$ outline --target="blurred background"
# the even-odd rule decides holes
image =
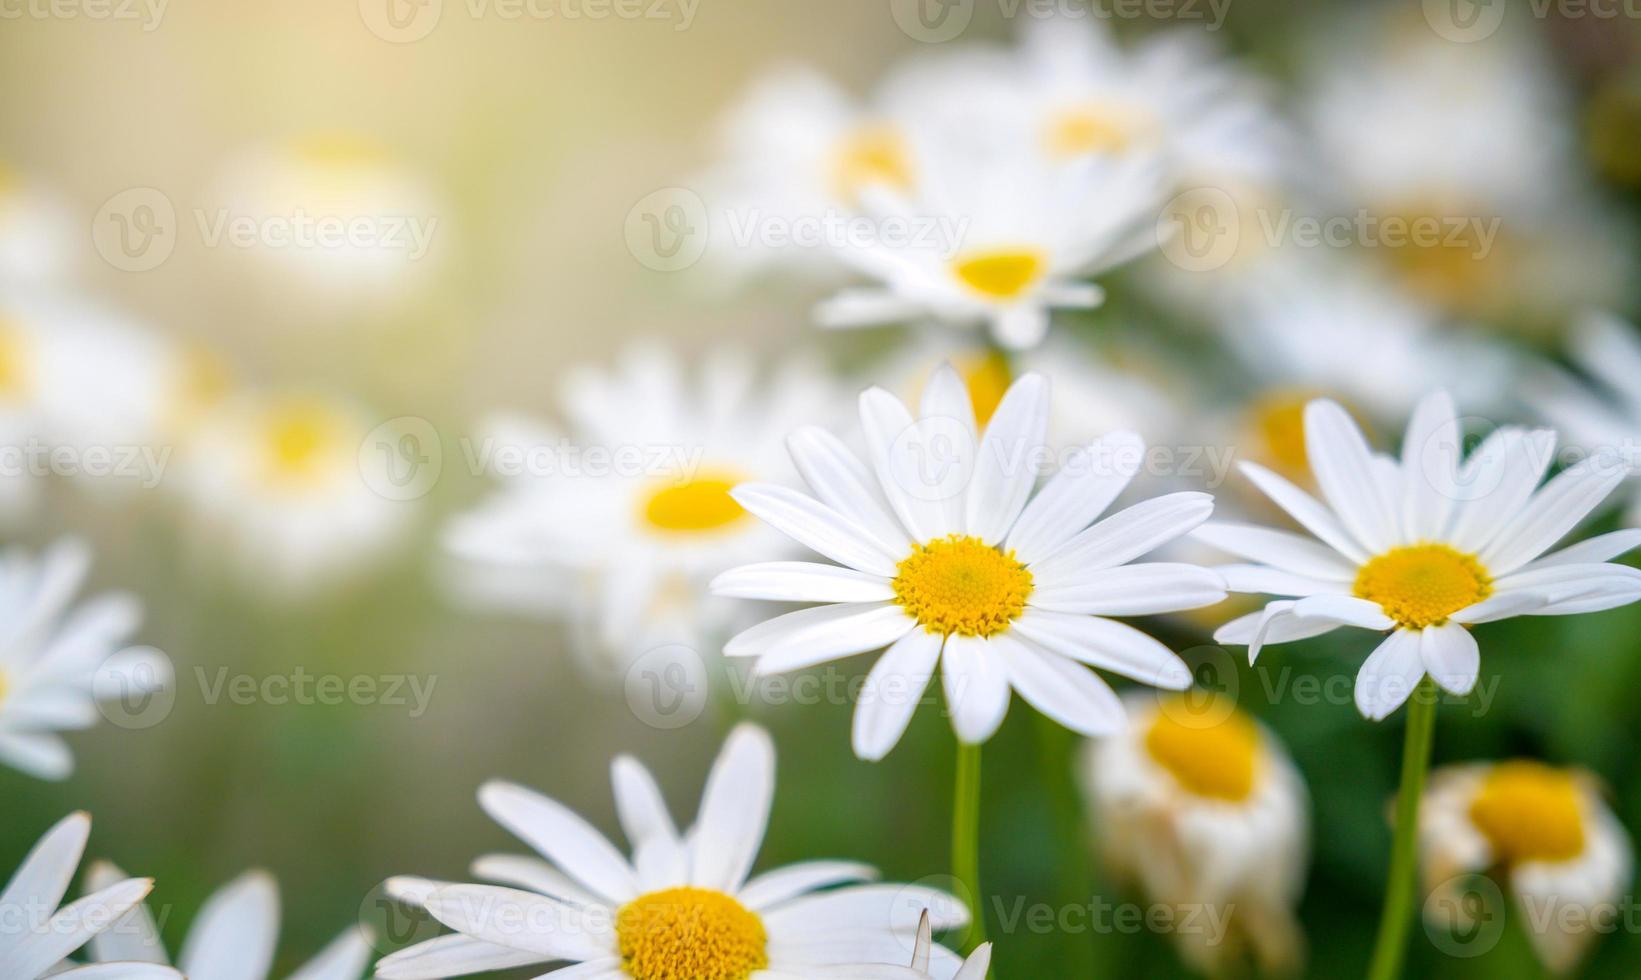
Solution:
[[[741,716],[770,726],[780,751],[780,791],[761,867],[828,855],[872,861],[893,881],[946,872],[952,759],[947,721],[927,706],[889,760],[868,766],[849,752],[849,705],[717,704],[679,730],[651,724],[615,683],[578,667],[572,631],[556,620],[478,610],[456,600],[438,542],[442,521],[481,500],[493,483],[464,460],[461,447],[497,409],[555,418],[563,376],[578,362],[608,363],[631,339],[660,337],[692,353],[732,341],[769,354],[804,347],[868,380],[897,333],[820,335],[808,315],[826,284],[763,278],[731,289],[703,267],[661,272],[629,243],[635,206],[712,168],[721,116],[767,68],[803,62],[863,94],[897,62],[937,47],[903,29],[890,0],[839,4],[657,0],[640,15],[548,16],[492,0],[133,5],[110,13],[0,2],[0,189],[65,219],[49,265],[7,296],[52,295],[50,315],[162,337],[200,414],[250,393],[346,401],[360,430],[414,428],[414,454],[442,446],[442,473],[401,500],[362,477],[383,508],[370,566],[327,577],[280,548],[280,526],[247,532],[252,556],[221,559],[207,514],[235,507],[232,476],[165,475],[154,487],[88,487],[54,476],[14,512],[5,540],[35,549],[69,533],[94,543],[93,588],[134,591],[149,611],[137,640],[168,652],[177,670],[175,700],[160,711],[69,736],[79,765],[71,779],[48,783],[0,767],[0,869],[12,869],[41,832],[72,808],[95,814],[91,852],[162,883],[153,900],[174,945],[208,892],[250,866],[273,871],[285,896],[281,970],[293,969],[355,920],[383,922],[378,883],[396,873],[462,878],[472,856],[514,846],[476,807],[474,789],[496,775],[537,787],[613,832],[608,761],[630,751],[655,768],[678,815],[689,814],[721,735]],[[1156,631],[1286,741],[1311,788],[1315,851],[1301,914],[1316,977],[1354,971],[1368,957],[1382,892],[1402,724],[1366,724],[1346,697],[1312,703],[1289,686],[1301,675],[1348,686],[1369,641],[1347,634],[1274,650],[1255,669],[1207,646],[1214,619],[1155,623]],[[1436,762],[1526,755],[1589,768],[1606,781],[1625,826],[1641,827],[1641,608],[1568,619],[1522,620],[1480,628],[1491,699],[1444,706]],[[1557,93],[1540,122],[1565,142],[1600,219],[1573,237],[1597,253],[1573,271],[1598,277],[1519,323],[1484,310],[1481,327],[1524,356],[1556,359],[1564,326],[1586,301],[1634,316],[1635,262],[1620,244],[1634,228],[1641,163],[1641,22],[1632,9],[1601,17],[1506,3],[1510,30],[1533,39]],[[1081,839],[1093,864],[1067,746],[1019,705],[986,753],[987,886],[1012,903],[1088,903],[1061,842]],[[1106,17],[1107,26],[1129,41],[1166,29],[1204,31],[1272,85],[1274,104],[1304,131],[1310,69],[1360,5],[1230,0],[1222,14]],[[1144,267],[1112,277],[1107,307],[1056,321],[1068,334],[1188,355],[1169,369],[1186,421],[1259,372],[1209,355],[1190,319],[1143,287]],[[302,196],[418,218],[428,246],[410,259],[350,253],[314,263],[214,236],[219,220],[284,208]],[[1166,937],[1128,928],[1002,934],[993,926],[1001,976],[1187,976]],[[1454,955],[1416,933],[1410,976],[1534,976],[1521,936],[1507,932],[1478,956]],[[292,678],[297,671],[375,684],[374,695],[323,705],[258,694],[235,699],[223,680]],[[1585,976],[1630,976],[1641,968],[1641,909],[1596,947]],[[978,0],[957,44],[1009,41],[1029,8]],[[1064,785],[1039,779],[1042,754],[1064,756]],[[1134,899],[1094,871],[1099,902]],[[1336,183],[1321,153],[1301,184]],[[1390,12],[1423,31],[1421,4]],[[114,397],[93,412],[136,411]],[[294,422],[285,439],[318,438]]]

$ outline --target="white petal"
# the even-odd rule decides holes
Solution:
[[[1510,592],[1498,592],[1487,599],[1455,612],[1449,617],[1452,622],[1467,625],[1472,625],[1531,614],[1549,604],[1549,597],[1542,593],[1524,589]]]
[[[1366,718],[1376,721],[1383,720],[1403,704],[1415,689],[1425,672],[1420,631],[1399,629],[1392,632],[1367,659],[1358,673],[1355,688],[1355,698],[1358,709]]]
[[[479,804],[491,818],[536,850],[572,878],[596,894],[619,904],[638,897],[638,887],[633,869],[608,841],[584,820],[559,803],[524,787],[499,781],[483,784],[478,793]]]
[[[788,437],[789,451],[800,474],[820,501],[853,520],[872,536],[890,554],[909,552],[912,543],[905,529],[894,518],[888,509],[888,503],[871,472],[834,434],[815,426],[805,426]]]
[[[773,798],[775,777],[775,750],[767,733],[757,726],[743,723],[731,733],[714,765],[705,788],[699,814],[690,836],[692,855],[691,883],[699,887],[734,894],[746,880],[764,839]]]
[[[783,561],[758,563],[739,567],[723,573],[712,580],[711,589],[714,594],[728,597],[776,601],[826,603],[874,602],[894,599],[895,593],[888,580],[882,576],[844,567],[816,563]]]
[[[942,676],[948,712],[958,738],[966,744],[979,744],[989,739],[1000,726],[1008,710],[1011,689],[998,652],[983,638],[954,634],[946,638],[942,659]]]
[[[868,604],[831,604],[806,608],[783,614],[753,626],[734,637],[725,645],[724,654],[730,657],[742,657],[759,656],[789,640],[818,629],[823,630],[840,621],[847,620],[868,609]]]
[[[1262,492],[1320,540],[1354,563],[1365,563],[1371,555],[1350,534],[1331,510],[1291,482],[1270,470],[1253,462],[1242,462],[1239,468]]]
[[[373,950],[366,937],[358,928],[349,930],[338,937],[317,956],[290,976],[288,980],[359,980],[373,955]]]
[[[1626,468],[1605,460],[1593,459],[1560,473],[1541,489],[1498,533],[1480,555],[1483,564],[1496,576],[1508,575],[1550,548],[1605,500],[1627,475]]]
[[[1018,560],[1028,565],[1052,555],[1097,519],[1128,484],[1144,460],[1144,441],[1132,432],[1117,432],[1095,441],[1049,481],[1028,504],[1006,538],[1004,549],[1014,551]]]
[[[743,906],[753,911],[761,911],[810,892],[843,884],[851,884],[875,880],[878,874],[871,866],[852,862],[834,861],[813,861],[789,866],[764,873],[747,882],[736,897]]]
[[[1101,737],[1122,731],[1128,722],[1120,700],[1107,684],[1086,667],[1011,638],[1005,634],[992,640],[993,647],[1006,646],[1005,660],[1011,685],[1030,704],[1043,714],[1066,728],[1088,737]]]
[[[741,484],[730,495],[747,510],[778,530],[814,551],[840,564],[888,577],[896,573],[897,558],[886,551],[870,534],[844,515],[799,492],[773,484]]]
[[[974,473],[976,447],[970,431],[958,420],[940,419],[915,420],[900,401],[881,388],[871,388],[860,396],[860,413],[872,467],[892,510],[915,541],[925,542],[962,531],[962,499]]]
[[[1029,608],[1012,626],[1024,638],[1052,652],[1092,666],[1111,671],[1152,686],[1176,690],[1188,688],[1192,681],[1191,671],[1168,647],[1141,631],[1125,624],[1095,617],[1065,614]]]
[[[1256,660],[1264,645],[1288,642],[1315,637],[1332,631],[1339,626],[1335,621],[1323,619],[1303,619],[1293,614],[1294,600],[1277,600],[1267,604],[1262,610],[1239,617],[1221,626],[1214,634],[1215,642],[1226,645],[1247,645],[1250,665]]]
[[[7,951],[0,953],[0,977],[38,978],[67,956],[87,943],[94,934],[110,927],[144,899],[153,887],[149,879],[130,879],[67,905],[53,914],[47,922],[24,935]]]
[[[1031,595],[1029,603],[1032,607],[1063,612],[1113,616],[1141,616],[1201,608],[1223,602],[1227,596],[1224,579],[1216,572],[1196,565],[1158,562],[1130,565],[1088,572],[1074,579],[1076,585],[1052,585],[1045,583]]]
[[[765,676],[805,669],[818,664],[888,647],[918,625],[894,602],[873,605],[850,604],[845,607],[856,611],[850,616],[833,620],[825,628],[804,630],[773,645],[759,657],[754,668],[755,673]]]
[[[852,741],[855,754],[863,760],[878,761],[886,756],[900,740],[931,681],[939,659],[944,637],[915,627],[896,641],[874,665],[857,700],[852,726]]]
[[[1460,551],[1476,553],[1494,539],[1503,525],[1516,515],[1531,497],[1552,460],[1556,434],[1548,430],[1527,431],[1511,426],[1495,431],[1472,452],[1462,467],[1457,489],[1463,497],[1455,510],[1447,540]]]
[[[919,417],[924,418],[940,418],[954,420],[963,424],[974,438],[978,439],[979,431],[969,391],[963,379],[949,362],[943,362],[933,373],[925,387],[919,408]]]
[[[476,973],[540,964],[549,960],[545,955],[486,942],[463,935],[455,934],[443,936],[411,946],[387,956],[376,964],[375,976],[384,980],[437,980]]]
[[[1349,587],[1341,581],[1327,581],[1305,577],[1268,566],[1252,564],[1212,565],[1214,571],[1224,579],[1227,587],[1231,592],[1296,597],[1326,593],[1343,594]]]
[[[1342,407],[1330,400],[1319,399],[1306,406],[1304,420],[1307,451],[1312,470],[1325,499],[1348,531],[1369,553],[1379,553],[1398,543],[1398,525],[1392,505],[1384,497],[1371,450],[1356,424]]]
[[[92,821],[85,812],[75,812],[57,823],[35,844],[0,895],[0,908],[11,910],[24,909],[43,917],[55,910],[67,892],[89,836]],[[25,928],[41,923],[34,922],[32,913],[28,921],[11,924]],[[0,931],[0,950],[5,949],[5,935]]]
[[[997,312],[993,317],[991,331],[994,338],[1000,345],[1011,350],[1024,350],[1037,346],[1045,337],[1049,327],[1049,312],[1044,308],[1034,303],[1019,303]]]
[[[965,499],[965,526],[968,533],[991,545],[1002,542],[1022,512],[1036,483],[1039,452],[1044,448],[1049,406],[1049,384],[1040,374],[1028,373],[1011,384],[986,428],[978,452],[974,474]]]
[[[1403,537],[1414,541],[1440,539],[1454,503],[1453,495],[1463,444],[1463,436],[1452,397],[1446,391],[1437,391],[1424,398],[1414,410],[1403,442],[1401,472],[1404,482],[1401,491]]]
[[[279,901],[278,888],[272,877],[264,872],[252,871],[216,891],[202,908],[188,934],[178,959],[178,965],[187,975],[234,980],[264,980],[272,964],[279,928]]]
[[[1344,625],[1354,626],[1372,630],[1390,630],[1396,623],[1386,615],[1378,604],[1355,596],[1320,594],[1299,599],[1292,608],[1293,615],[1303,619],[1321,619]]]
[[[676,841],[679,835],[660,790],[649,770],[633,757],[624,755],[616,758],[612,764],[612,783],[618,817],[629,843],[635,847],[653,838]]]
[[[1148,553],[1199,528],[1213,512],[1213,497],[1199,492],[1181,492],[1143,501],[1105,518],[1058,547],[1047,556],[1031,565],[1034,576],[1049,579],[1079,574],[1092,569],[1116,567]]]
[[[1479,674],[1479,647],[1469,630],[1458,624],[1452,623],[1446,625],[1427,627],[1421,633],[1421,654],[1425,670],[1442,689],[1458,695],[1467,695],[1474,687]]]
[[[1539,558],[1523,567],[1523,571],[1568,564],[1586,564],[1608,562],[1641,546],[1641,528],[1628,528],[1595,536]]]
[[[1193,536],[1197,539],[1239,557],[1307,577],[1329,581],[1353,581],[1357,570],[1337,553],[1312,540],[1287,532],[1244,524],[1224,522],[1210,522],[1198,528]]]
[[[440,889],[427,899],[426,910],[441,923],[473,939],[550,958],[577,961],[598,959],[614,953],[614,933],[607,932],[610,916],[603,912],[592,914],[527,891],[484,885],[453,885]]]

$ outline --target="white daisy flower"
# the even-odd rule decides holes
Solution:
[[[1609,314],[1588,314],[1578,323],[1571,340],[1572,360],[1597,383],[1595,389],[1580,380],[1551,375],[1530,380],[1527,390],[1528,401],[1553,424],[1569,434],[1573,440],[1588,450],[1621,453],[1635,464],[1641,463],[1641,370],[1641,344],[1634,327]],[[1641,484],[1632,484],[1632,499],[1627,518],[1629,524],[1641,524]]]
[[[807,419],[835,417],[843,400],[816,364],[792,359],[764,376],[744,351],[717,351],[692,372],[678,353],[655,344],[628,348],[614,369],[586,367],[568,377],[563,407],[572,425],[562,435],[539,423],[510,418],[493,427],[493,468],[504,482],[501,492],[448,527],[446,545],[465,565],[484,573],[485,590],[473,598],[518,607],[523,599],[541,611],[570,616],[596,666],[624,668],[647,651],[676,643],[700,652],[743,624],[745,609],[704,594],[712,574],[782,546],[782,539],[748,514],[728,493],[738,482],[787,478],[792,469],[781,447],[786,433]],[[522,597],[513,579],[522,573],[550,587]],[[507,459],[533,461],[509,470]]]
[[[42,779],[61,780],[72,774],[74,758],[59,732],[90,729],[100,718],[99,702],[122,700],[129,709],[172,684],[172,666],[164,654],[148,647],[128,647],[125,643],[141,622],[141,605],[129,594],[113,593],[70,607],[91,565],[89,549],[81,542],[64,539],[34,558],[15,546],[0,553],[0,692],[0,762]]]
[[[720,125],[721,162],[706,181],[715,204],[710,242],[719,258],[744,273],[770,263],[834,272],[841,267],[825,242],[761,248],[738,232],[738,226],[848,215],[858,210],[863,192],[880,186],[908,192],[915,184],[918,169],[905,122],[862,105],[824,76],[807,68],[788,66],[756,82]]]
[[[911,968],[919,977],[930,978],[933,946],[931,918],[925,910],[920,923]],[[992,948],[990,942],[980,945],[962,964],[952,980],[985,980],[990,967]]]
[[[178,968],[191,980],[267,980],[275,957],[280,921],[278,883],[266,872],[252,871],[221,888],[207,899],[183,942]],[[114,926],[91,940],[92,957],[98,962],[126,961],[162,964],[169,962],[155,919],[146,906],[137,905]],[[371,957],[371,946],[358,928],[350,928],[315,958],[291,975],[293,980],[360,980]],[[88,874],[88,888],[101,890],[124,875],[108,862],[98,862]]]
[[[1269,974],[1295,973],[1303,957],[1303,937],[1295,915],[1305,879],[1309,844],[1308,799],[1303,780],[1283,746],[1269,730],[1222,699],[1196,704],[1179,695],[1162,697],[1132,696],[1125,700],[1134,723],[1125,733],[1088,743],[1082,775],[1092,809],[1093,823],[1105,860],[1120,877],[1137,884],[1150,901],[1173,907],[1214,910],[1202,927],[1174,930],[1182,955],[1204,974],[1219,975],[1249,954]],[[1218,921],[1225,931],[1207,925]]]
[[[0,975],[10,980],[34,980],[47,976],[77,980],[183,980],[177,971],[140,962],[114,962],[91,966],[81,966],[63,959],[87,944],[93,937],[113,927],[127,911],[137,906],[153,887],[152,879],[111,880],[91,895],[59,908],[88,841],[92,821],[86,813],[74,813],[57,824],[40,839],[0,894]]]
[[[897,744],[939,663],[954,729],[965,744],[984,743],[1001,725],[1014,690],[1053,720],[1085,735],[1107,735],[1125,724],[1119,699],[1085,664],[1165,687],[1183,689],[1191,684],[1191,672],[1170,650],[1143,632],[1105,617],[1147,615],[1209,605],[1225,598],[1224,582],[1212,571],[1180,563],[1128,563],[1199,526],[1213,510],[1210,495],[1190,492],[1159,496],[1097,521],[1143,464],[1144,444],[1134,433],[1111,434],[1064,458],[1060,471],[1033,497],[1049,412],[1048,381],[1032,373],[1013,383],[984,430],[977,426],[969,393],[949,364],[936,372],[923,394],[920,419],[885,389],[868,389],[860,402],[869,466],[825,430],[809,426],[791,435],[788,448],[814,496],[773,484],[742,484],[733,495],[746,509],[835,563],[767,562],[727,571],[712,583],[718,594],[774,601],[824,603],[771,619],[730,640],[725,655],[757,658],[757,673],[780,673],[884,648],[855,712],[854,748],[863,759],[881,759]]]
[[[1520,921],[1539,959],[1556,975],[1569,975],[1601,931],[1599,925],[1617,914],[1633,876],[1633,855],[1628,835],[1608,807],[1596,778],[1584,772],[1558,769],[1529,759],[1446,767],[1433,772],[1420,809],[1418,845],[1428,899],[1424,907],[1433,927],[1469,931],[1475,927],[1473,903],[1462,900],[1470,890],[1468,879],[1475,874],[1498,873],[1518,905]]]
[[[211,560],[220,560],[249,585],[280,599],[309,597],[365,572],[402,540],[415,510],[415,500],[394,499],[408,467],[419,465],[417,459],[393,457],[366,443],[375,423],[362,408],[346,400],[315,395],[258,393],[236,396],[201,417],[177,464],[179,486],[196,527],[197,546]]]
[[[821,304],[816,315],[824,327],[853,328],[927,318],[958,326],[983,326],[1000,345],[1015,349],[1033,348],[1046,336],[1052,309],[1097,307],[1104,293],[1086,279],[1158,246],[1156,219],[1167,190],[1163,172],[1154,162],[1092,155],[1064,165],[1046,161],[1032,147],[973,133],[966,141],[950,139],[926,154],[924,178],[910,195],[879,187],[866,193],[866,212],[883,225],[910,229],[912,233],[855,242],[841,253],[844,260],[882,285],[847,288]]]
[[[456,932],[391,954],[377,965],[377,975],[388,980],[423,980],[550,963],[574,964],[544,975],[609,980],[792,980],[796,978],[906,978],[905,966],[870,967],[857,964],[902,964],[914,946],[919,912],[933,908],[939,929],[964,926],[968,915],[953,897],[919,886],[869,883],[876,875],[865,865],[834,861],[809,862],[749,877],[765,834],[774,788],[774,748],[764,730],[744,724],[733,731],[711,772],[694,827],[680,834],[649,771],[629,756],[617,759],[613,767],[617,813],[634,855],[631,864],[596,830],[559,804],[520,786],[492,782],[480,789],[479,802],[490,816],[547,858],[495,855],[476,860],[473,873],[497,885],[450,884],[417,878],[390,879],[389,893],[423,909]],[[956,972],[956,957],[936,948],[936,975],[950,979]]]
[[[1244,462],[1242,472],[1316,538],[1243,524],[1208,524],[1196,531],[1199,539],[1252,563],[1219,567],[1233,591],[1283,596],[1263,609],[1220,627],[1216,642],[1248,646],[1251,661],[1263,645],[1317,636],[1345,625],[1390,632],[1357,674],[1356,703],[1365,717],[1382,720],[1403,703],[1426,674],[1451,693],[1468,694],[1478,678],[1480,652],[1468,626],[1521,615],[1564,615],[1612,608],[1641,599],[1641,571],[1608,561],[1641,543],[1641,529],[1606,534],[1547,555],[1543,554],[1594,510],[1626,476],[1628,466],[1609,457],[1586,460],[1538,486],[1554,456],[1554,432],[1500,428],[1461,461],[1462,434],[1451,397],[1439,391],[1419,404],[1408,427],[1400,460],[1373,452],[1357,426],[1337,403],[1318,399],[1304,410],[1305,441],[1321,501],[1266,468]]]
[[[72,263],[74,246],[79,232],[72,209],[56,194],[0,161],[0,284],[38,284],[61,279]]]

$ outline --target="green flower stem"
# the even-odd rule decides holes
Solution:
[[[1369,972],[1369,980],[1397,980],[1401,976],[1417,892],[1417,828],[1419,808],[1429,766],[1434,734],[1437,699],[1433,682],[1426,676],[1417,687],[1408,704],[1400,789],[1396,807],[1392,857],[1386,896],[1375,949]]]
[[[981,782],[981,746],[960,743],[958,748],[954,794],[952,846],[953,850],[952,866],[954,875],[969,900],[973,922],[964,951],[968,953],[986,941],[984,902],[980,879],[979,856],[979,837]]]

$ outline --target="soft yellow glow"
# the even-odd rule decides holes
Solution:
[[[19,174],[4,162],[0,160],[0,200],[12,195],[21,188],[21,179]]]
[[[955,365],[968,390],[978,425],[983,428],[988,424],[1012,382],[1012,373],[1006,356],[997,350],[958,359]]]
[[[767,934],[761,919],[727,894],[696,888],[679,888],[645,895],[622,907],[617,914],[616,932],[624,971],[636,980],[743,980],[768,967]]]
[[[952,263],[953,272],[959,280],[976,293],[990,300],[1014,300],[1026,293],[1047,271],[1047,258],[1042,252],[1031,248],[1008,248],[966,253],[955,258]]]
[[[346,423],[334,409],[318,401],[293,400],[269,408],[263,419],[264,458],[268,477],[273,482],[286,484],[313,482],[330,472],[339,456],[346,450]]]
[[[1312,390],[1283,389],[1265,393],[1254,401],[1248,411],[1250,427],[1256,439],[1261,460],[1291,479],[1307,482],[1310,476],[1304,429],[1304,407],[1318,395]]]
[[[1500,763],[1486,776],[1469,809],[1472,822],[1493,846],[1496,860],[1504,865],[1525,861],[1566,861],[1577,857],[1584,852],[1585,840],[1580,789],[1574,775],[1533,761],[1524,760]]]
[[[1091,102],[1061,111],[1051,116],[1044,130],[1045,147],[1050,156],[1065,159],[1092,154],[1116,154],[1133,149],[1148,138],[1154,125],[1147,113],[1135,107],[1114,102]]]
[[[698,533],[719,531],[747,519],[749,515],[730,495],[730,491],[743,480],[734,474],[707,474],[682,482],[667,482],[656,487],[643,501],[642,518],[652,530],[670,533]]]
[[[972,537],[954,535],[919,546],[912,555],[899,563],[893,585],[897,602],[930,633],[988,637],[1004,631],[1022,612],[1034,586],[1031,572],[1013,557]]]
[[[28,396],[32,388],[30,373],[28,369],[29,341],[22,331],[6,321],[0,314],[0,399],[15,400]]]
[[[895,127],[885,124],[862,126],[846,137],[836,149],[832,169],[833,191],[840,200],[856,203],[861,192],[870,187],[880,186],[905,192],[913,187],[914,179],[910,150],[903,135]]]
[[[1446,309],[1477,312],[1489,309],[1501,290],[1514,286],[1509,280],[1519,252],[1497,222],[1489,229],[1486,208],[1456,202],[1434,202],[1390,209],[1382,217],[1386,230],[1385,255],[1409,292]]]
[[[385,164],[388,156],[381,146],[363,137],[345,133],[327,133],[313,135],[299,141],[293,147],[298,158],[311,165],[329,169],[373,168]]]
[[[1157,712],[1145,736],[1145,748],[1152,759],[1173,776],[1183,789],[1197,796],[1231,802],[1242,802],[1252,795],[1257,783],[1261,741],[1257,726],[1243,713],[1235,710],[1223,720],[1195,725],[1180,720],[1193,714],[1180,698],[1174,706],[1165,705]]]
[[[1452,614],[1489,597],[1493,592],[1490,575],[1476,558],[1440,543],[1396,548],[1374,558],[1360,568],[1354,586],[1355,595],[1379,604],[1387,615],[1403,627],[1419,629],[1445,623]]]

